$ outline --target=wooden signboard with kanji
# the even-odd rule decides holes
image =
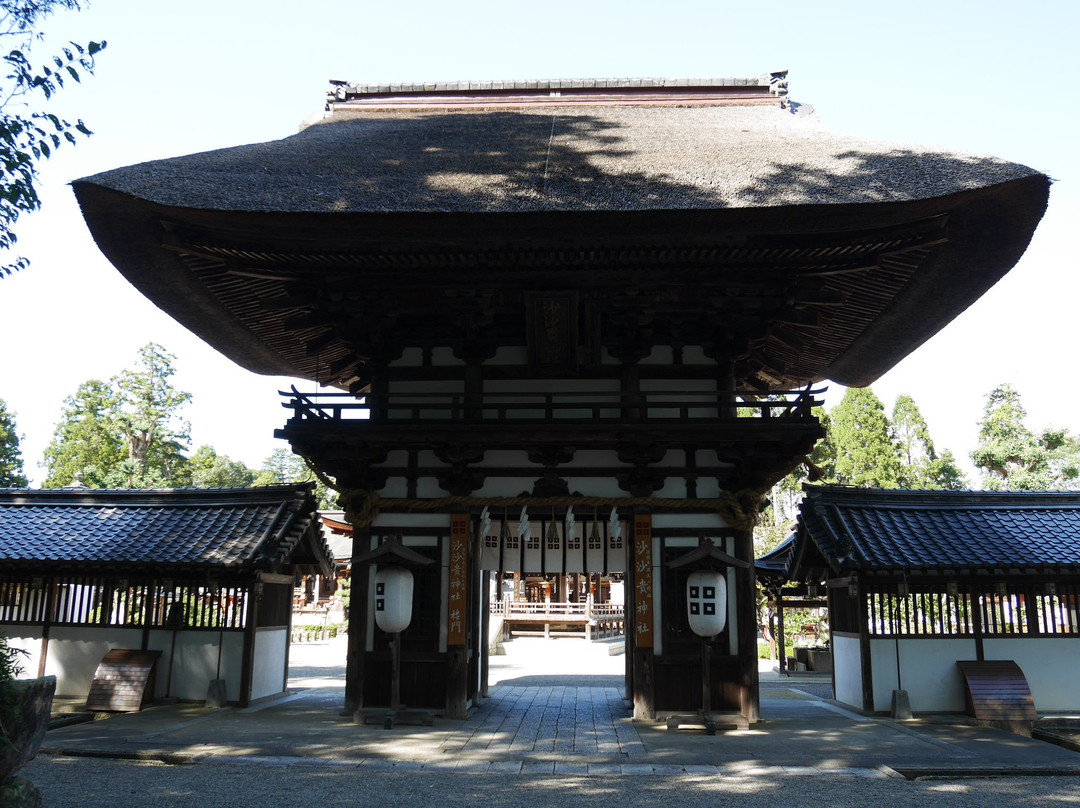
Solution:
[[[634,620],[636,641],[637,648],[651,648],[654,640],[652,542],[651,515],[634,515],[634,600],[635,616]]]
[[[451,514],[451,521],[449,563],[449,579],[447,641],[449,646],[464,646],[466,642],[467,588],[468,546],[468,516],[464,514]]]

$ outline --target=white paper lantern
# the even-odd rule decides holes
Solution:
[[[411,621],[414,582],[412,573],[407,569],[400,567],[379,568],[375,574],[373,597],[375,620],[379,628],[388,633],[400,632],[406,629]]]
[[[726,580],[723,572],[706,570],[690,572],[687,581],[687,602],[688,620],[691,630],[699,636],[710,637],[721,633],[726,625],[727,605]]]

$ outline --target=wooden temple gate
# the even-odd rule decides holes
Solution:
[[[368,487],[342,485],[347,517],[354,525],[354,554],[364,555],[390,535],[438,563],[416,571],[415,621],[402,635],[401,692],[405,703],[460,717],[486,690],[487,618],[491,596],[489,571],[553,574],[617,573],[625,576],[627,639],[627,688],[639,717],[651,718],[701,707],[701,640],[688,629],[683,599],[687,572],[666,566],[707,537],[732,556],[749,562],[762,468],[779,471],[805,455],[822,432],[811,412],[815,400],[810,390],[762,401],[717,390],[633,396],[633,416],[627,399],[569,394],[570,404],[550,392],[538,409],[523,392],[513,408],[477,395],[473,407],[455,406],[436,394],[420,405],[407,396],[409,418],[392,417],[400,404],[390,391],[383,406],[293,391],[287,403],[294,414],[279,434],[338,483],[352,479]],[[753,580],[747,567],[729,569],[728,629],[711,641],[712,705],[754,719],[757,713]],[[372,571],[354,568],[346,708],[350,710],[386,703],[390,687],[388,637],[372,622],[370,585]],[[632,441],[634,429],[648,428],[649,444]]]
[[[701,659],[710,658],[711,704],[757,717],[757,680],[751,531],[765,491],[801,462],[822,434],[810,386],[827,379],[854,386],[869,384],[967,307],[1017,262],[1046,206],[1049,179],[1027,167],[937,150],[910,151],[804,127],[807,108],[788,103],[786,72],[746,79],[511,82],[378,86],[333,85],[324,121],[278,142],[124,168],[72,183],[89,226],[107,257],[147,296],[212,345],[255,372],[307,379],[340,392],[289,396],[290,419],[278,433],[337,489],[354,532],[354,561],[390,535],[434,562],[418,570],[413,622],[402,635],[402,699],[460,717],[482,690],[484,546],[499,536],[501,570],[514,561],[501,526],[526,516],[545,531],[521,533],[518,564],[589,561],[589,535],[565,530],[569,510],[583,523],[622,522],[628,617],[627,682],[638,718],[696,709],[702,699]],[[353,573],[346,708],[385,703],[389,691],[387,638],[371,622],[368,577]],[[706,654],[687,626],[686,567],[669,566],[706,539],[731,563],[727,571],[727,625]]]

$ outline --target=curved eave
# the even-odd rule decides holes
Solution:
[[[949,208],[949,240],[929,257],[900,295],[827,369],[826,377],[843,385],[856,387],[867,386],[935,334],[967,308],[1015,266],[1027,248],[1048,203],[1050,179],[1041,174],[965,193],[938,201]]]
[[[257,373],[319,379],[318,359],[303,349],[296,335],[278,337],[225,308],[174,249],[167,248],[169,229],[192,228],[240,251],[273,249],[301,253],[336,252],[366,254],[415,251],[474,250],[490,247],[494,235],[500,245],[526,244],[534,251],[565,249],[568,244],[587,247],[650,245],[711,245],[739,235],[824,236],[866,229],[899,228],[937,216],[947,217],[947,236],[871,323],[839,328],[822,370],[812,376],[851,386],[868,385],[957,316],[1015,265],[1027,246],[1048,203],[1049,179],[1040,173],[940,197],[894,202],[674,210],[417,213],[413,212],[256,212],[165,206],[83,179],[72,184],[92,235],[104,254],[137,289],[185,327],[245,368]],[[273,283],[241,272],[236,277],[257,298],[260,284]],[[265,311],[251,315],[267,319]]]

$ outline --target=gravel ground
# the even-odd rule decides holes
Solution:
[[[48,808],[170,808],[174,806],[225,806],[232,808],[283,806],[486,806],[609,808],[613,805],[651,806],[677,799],[679,808],[778,806],[918,806],[1049,806],[1080,805],[1080,777],[1020,777],[904,780],[875,773],[824,773],[806,768],[791,768],[766,776],[740,773],[705,776],[683,773],[611,776],[470,773],[439,771],[385,771],[342,761],[298,758],[209,758],[193,764],[177,765],[105,758],[40,756],[21,772],[37,784]],[[507,655],[492,658],[491,683],[580,685],[584,676],[590,685],[621,683],[625,658],[572,640],[560,640],[553,646],[536,640],[508,644]],[[343,688],[344,639],[293,647],[290,687]],[[828,682],[779,677],[762,670],[762,687],[797,689],[827,698],[831,693]]]
[[[778,778],[670,776],[604,777],[503,776],[456,773],[359,773],[355,766],[308,765],[278,766],[245,763],[175,766],[93,758],[45,758],[34,761],[24,771],[41,789],[45,805],[51,808],[170,808],[177,806],[238,808],[280,806],[430,806],[440,808],[463,806],[551,808],[610,808],[614,805],[659,805],[677,799],[680,808],[778,806],[789,808],[836,806],[927,807],[1044,806],[1056,808],[1080,802],[1080,779],[1055,777],[908,781],[895,779],[834,776],[795,776]]]

